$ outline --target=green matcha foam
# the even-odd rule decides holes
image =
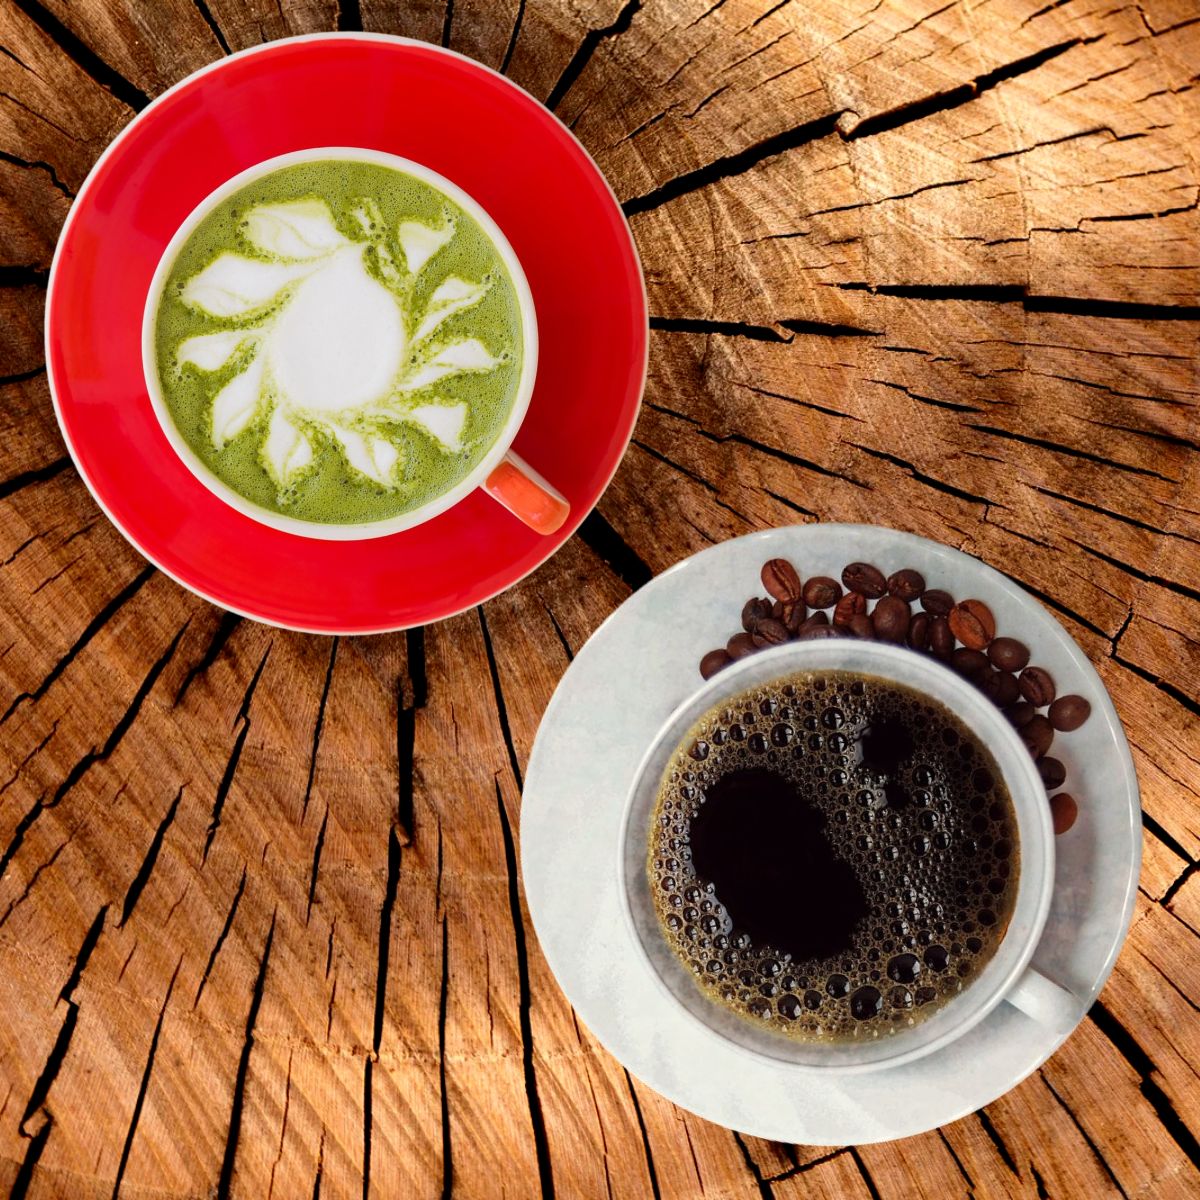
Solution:
[[[161,390],[173,422],[207,470],[249,501],[290,517],[322,523],[370,523],[420,508],[468,476],[496,441],[511,411],[522,369],[521,315],[516,290],[496,247],[474,218],[433,185],[395,168],[353,160],[321,159],[278,169],[249,183],[215,207],[186,239],[167,276],[155,321],[155,352]]]

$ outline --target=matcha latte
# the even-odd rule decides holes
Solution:
[[[247,502],[287,519],[334,526],[381,522],[426,508],[468,480],[505,434],[517,403],[526,403],[531,382],[523,368],[528,290],[501,235],[462,193],[434,185],[432,173],[390,165],[387,156],[328,151],[262,171],[210,205],[164,264],[147,346],[161,399],[172,424],[203,469]]]

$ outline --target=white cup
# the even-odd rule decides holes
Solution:
[[[627,802],[620,833],[618,867],[626,917],[650,970],[674,999],[682,1019],[694,1021],[750,1053],[785,1067],[858,1071],[895,1066],[939,1050],[967,1032],[1003,1001],[1016,1006],[1030,1017],[1065,1034],[1075,1022],[1079,1003],[1068,991],[1029,966],[1049,911],[1054,879],[1053,833],[1045,789],[1032,759],[1007,719],[975,688],[935,660],[894,645],[845,639],[829,639],[785,644],[743,659],[719,672],[678,707],[661,728],[638,769]],[[998,948],[974,980],[933,1014],[902,1030],[860,1041],[828,1042],[795,1040],[737,1015],[706,997],[664,938],[655,909],[646,867],[651,822],[661,781],[670,760],[689,730],[707,711],[739,692],[806,670],[838,670],[878,677],[913,689],[950,709],[977,735],[994,757],[1012,801],[1018,826],[1019,873],[1015,908]]]
[[[421,164],[384,152],[356,147],[325,147],[297,151],[265,160],[232,177],[202,200],[182,223],[164,250],[148,290],[142,325],[142,359],[147,392],[162,431],[181,461],[204,486],[234,509],[263,524],[290,533],[326,540],[359,540],[392,534],[418,525],[446,510],[480,487],[538,533],[549,534],[560,528],[570,511],[566,498],[510,448],[528,411],[534,388],[538,356],[537,320],[532,294],[519,260],[499,226],[473,197],[449,180]],[[474,219],[494,245],[512,281],[522,320],[522,365],[511,411],[498,437],[474,469],[450,489],[416,509],[378,521],[358,523],[326,523],[290,517],[253,503],[213,474],[193,450],[174,423],[163,397],[157,363],[155,328],[162,291],[180,249],[204,218],[232,194],[259,178],[282,168],[317,160],[345,160],[385,166],[416,177],[441,192]]]

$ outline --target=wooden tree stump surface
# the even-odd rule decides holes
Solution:
[[[1200,435],[1196,332],[1200,329],[1200,9],[1195,0],[409,0],[0,0],[0,1188],[17,1197],[839,1197],[1180,1197],[1200,1195],[1200,737]],[[982,1112],[918,1139],[860,1148],[779,1145],[741,1136],[684,1113],[636,1081],[579,1025],[545,965],[525,913],[517,860],[521,780],[540,715],[571,656],[633,587],[703,546],[761,527],[816,520],[883,521],[957,546],[1007,571],[1051,606],[1098,667],[1126,724],[1144,793],[1146,855],[1132,934],[1099,1004],[1046,1067]],[[502,69],[570,124],[614,184],[640,245],[653,317],[649,386],[633,443],[598,512],[547,566],[483,608],[409,634],[340,640],[285,633],[216,611],[143,562],[100,513],[67,457],[52,414],[41,341],[47,269],[71,199],[103,147],[157,93],[222,54],[289,34],[342,27],[391,32],[442,43]]]

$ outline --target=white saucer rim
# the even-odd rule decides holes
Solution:
[[[1056,630],[1059,642],[1096,697],[1110,737],[1111,747],[1121,762],[1120,790],[1128,806],[1130,842],[1129,875],[1121,905],[1119,927],[1114,919],[1112,944],[1086,990],[1076,992],[1082,1008],[1073,1028],[1058,1034],[1048,1031],[1039,1049],[1040,1058],[1019,1074],[1013,1075],[985,1104],[992,1102],[1033,1073],[1064,1043],[1085,1016],[1110,975],[1132,922],[1142,859],[1140,794],[1130,748],[1111,698],[1098,672],[1056,616],[1035,596],[985,562],[954,547],[887,526],[830,522],[776,527],[758,531],[705,548],[668,567],[609,614],[576,655],[547,706],[527,764],[525,796],[536,790],[541,769],[541,733],[566,702],[568,678],[578,663],[601,651],[599,635],[612,624],[629,614],[629,605],[659,586],[659,581],[728,552],[731,544],[769,542],[781,537],[860,533],[875,537],[885,536],[900,553],[905,546],[920,547],[921,554],[950,559],[962,556],[994,587],[1022,606],[1033,606]],[[674,1103],[699,1116],[727,1126],[729,1122],[711,1111],[711,1107],[662,1084],[643,1079],[638,1070],[614,1054],[630,1073]],[[855,1139],[857,1145],[919,1134],[930,1127],[923,1124]],[[798,1080],[834,1079],[843,1073],[824,1067],[809,1071],[791,1065],[786,1070]],[[557,955],[548,950],[534,904],[529,902],[530,917],[551,970],[558,981]],[[938,1124],[949,1123],[980,1109],[981,1104],[972,1099],[951,1108]],[[739,1130],[759,1137],[778,1138],[778,1129],[754,1128],[753,1123],[739,1122]],[[529,896],[530,859],[521,854],[523,883]],[[873,1072],[858,1072],[859,1077],[884,1078],[892,1068],[885,1066]],[[594,1037],[611,1053],[606,1038],[589,1025]],[[523,802],[522,841],[525,827]]]

